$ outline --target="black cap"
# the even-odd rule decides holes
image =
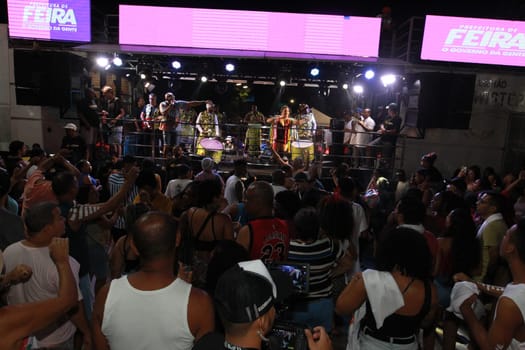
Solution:
[[[461,177],[455,177],[445,182],[448,184],[454,185],[459,191],[464,192],[466,191],[467,187],[465,180]]]
[[[219,278],[215,291],[215,300],[216,308],[221,318],[232,323],[249,323],[254,321],[269,311],[275,302],[280,302],[290,295],[292,291],[292,284],[289,278],[286,281],[287,276],[279,271],[272,271],[271,274],[261,260],[252,260],[238,263],[227,271]]]
[[[394,112],[398,112],[399,110],[399,108],[397,104],[392,102],[393,103],[388,104],[386,108],[389,110],[393,110]]]

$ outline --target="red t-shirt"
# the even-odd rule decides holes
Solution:
[[[288,252],[290,240],[288,226],[285,221],[277,218],[269,217],[252,220],[248,223],[250,234],[250,248],[249,250],[251,259],[260,259],[265,263],[286,260]]]

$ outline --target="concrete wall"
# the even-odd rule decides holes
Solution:
[[[9,78],[10,66],[8,50],[8,33],[6,24],[0,24],[0,62],[3,62],[0,65],[0,125],[3,127],[0,127],[0,150],[7,150],[7,148],[11,138],[10,119],[10,91],[9,86],[10,80]]]
[[[17,105],[16,96],[14,69],[14,51],[8,47],[8,31],[7,24],[0,24],[0,62],[8,64],[0,64],[0,150],[5,151],[12,140],[21,140],[30,146],[34,143],[38,143],[44,147],[48,152],[53,153],[59,150],[61,140],[64,135],[63,126],[68,122],[74,122],[78,124],[75,107],[70,108],[64,116],[64,118],[60,118],[60,113],[57,107]]]
[[[409,173],[418,168],[421,155],[432,151],[437,152],[438,158],[436,165],[445,177],[449,177],[455,169],[464,165],[471,165],[476,164],[482,167],[491,166],[501,172],[506,171],[502,167],[508,129],[508,121],[510,114],[525,112],[525,77],[496,74],[477,74],[470,126],[469,130],[430,129],[426,130],[424,139],[407,139],[404,160],[404,169]]]

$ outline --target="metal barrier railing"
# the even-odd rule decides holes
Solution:
[[[137,131],[135,124],[142,125],[143,121],[139,119],[125,119],[123,145],[123,155],[129,154],[137,157],[160,158],[171,157],[173,146],[182,145],[187,153],[191,155],[212,157],[217,163],[239,157],[246,157],[255,162],[267,162],[272,156],[271,148],[274,143],[271,126],[255,124],[236,123],[225,123],[218,125],[219,132],[216,136],[215,124],[199,124],[203,132],[201,136],[195,123],[178,123],[176,127],[167,130],[165,122],[149,121],[147,127]],[[358,134],[366,134],[369,142],[360,144],[348,142],[348,133],[343,130],[336,130],[320,126],[314,130],[310,130],[311,138],[305,139],[298,138],[294,128],[289,129],[289,146],[284,154],[291,160],[298,157],[307,158],[311,161],[323,161],[344,162],[355,168],[379,168],[392,169],[403,165],[405,142],[405,137],[399,134],[397,145],[373,144],[373,140],[382,134],[372,132],[354,132]],[[101,145],[112,130],[107,128],[101,128]]]

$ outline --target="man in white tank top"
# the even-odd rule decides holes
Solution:
[[[177,222],[169,215],[158,212],[150,212],[139,218],[135,224],[131,246],[141,259],[141,266],[138,272],[117,279],[103,287],[97,296],[93,314],[93,336],[96,349],[129,350],[169,349],[188,350],[192,348],[195,341],[214,329],[214,314],[212,300],[205,292],[195,288],[174,274],[173,267],[176,261],[176,248],[179,244],[180,236],[174,234],[177,230]]]
[[[506,286],[498,300],[494,319],[488,331],[484,329],[483,325],[476,317],[472,308],[472,304],[476,299],[476,294],[469,298],[463,303],[460,309],[475,341],[481,349],[525,349],[525,220],[521,220],[518,224],[511,227],[506,233],[500,245],[500,254],[508,263],[514,280]],[[480,289],[491,294],[496,294],[498,287],[477,283]]]

